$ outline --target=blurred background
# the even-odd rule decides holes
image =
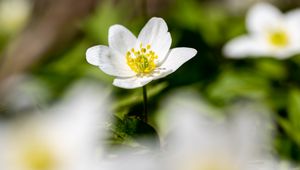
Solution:
[[[239,35],[246,33],[245,22],[245,15],[250,6],[260,1],[253,0],[109,0],[0,0],[0,117],[4,122],[17,117],[26,117],[30,112],[41,110],[58,101],[74,82],[82,79],[95,82],[104,87],[114,98],[110,111],[116,122],[108,128],[112,134],[109,142],[111,146],[117,145],[128,144],[128,138],[133,139],[137,136],[146,135],[157,136],[157,125],[156,116],[160,114],[161,102],[169,92],[180,89],[192,89],[197,92],[210,107],[220,110],[219,116],[226,116],[227,112],[222,111],[238,102],[247,102],[267,108],[275,122],[273,148],[273,152],[286,159],[300,163],[300,56],[295,56],[286,60],[278,60],[270,58],[257,58],[236,60],[232,59],[226,59],[222,53],[222,47],[229,40]],[[91,66],[86,62],[85,55],[87,48],[99,44],[107,45],[109,25],[122,24],[137,35],[145,23],[153,16],[165,18],[172,36],[172,47],[181,46],[191,47],[198,50],[197,56],[190,60],[174,73],[165,78],[152,82],[147,86],[149,95],[149,125],[138,120],[143,109],[141,89],[129,90],[122,89],[112,86],[113,77],[108,76],[96,67]],[[284,12],[295,8],[300,7],[300,0],[268,0]]]

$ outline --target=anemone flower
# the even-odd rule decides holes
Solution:
[[[230,116],[226,117],[222,117],[219,112],[214,109],[203,100],[199,98],[195,97],[195,92],[189,92],[185,91],[171,96],[163,105],[164,110],[167,115],[166,119],[169,133],[164,138],[164,142],[166,147],[166,151],[164,155],[165,169],[176,170],[246,170],[271,169],[276,165],[269,163],[273,158],[267,149],[271,136],[268,129],[271,125],[270,121],[262,116],[267,110],[263,107],[255,107],[251,104],[238,103],[236,106],[227,110]],[[202,109],[206,104],[208,109]]]
[[[300,9],[293,10],[285,14],[281,13],[277,8],[269,4],[265,3],[258,3],[250,9],[247,15],[246,21],[249,34],[245,35],[235,38],[227,43],[224,48],[224,54],[228,57],[233,58],[256,57],[266,56],[267,57],[273,57],[279,59],[285,59],[294,55],[300,52],[300,33],[299,29],[300,25]]]
[[[89,48],[86,53],[86,60],[91,64],[99,67],[105,73],[116,77],[113,82],[113,85],[123,88],[130,89],[141,87],[152,81],[166,76],[177,70],[181,65],[196,55],[197,51],[195,49],[191,48],[182,47],[170,49],[172,40],[166,23],[162,18],[152,17],[141,31],[137,38],[127,29],[123,26],[119,25],[114,25],[109,28],[109,33],[108,38],[109,46],[100,45]]]
[[[84,170],[88,169],[91,170],[96,169],[98,164],[96,160],[98,147],[97,142],[102,133],[99,129],[100,123],[104,124],[103,115],[100,111],[104,108],[103,101],[103,93],[86,86],[83,88],[77,88],[72,92],[61,102],[46,110],[42,111],[43,114],[34,114],[30,117],[22,118],[18,120],[10,122],[0,122],[0,169],[11,170]]]

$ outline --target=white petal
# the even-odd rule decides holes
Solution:
[[[127,89],[132,89],[144,86],[145,85],[154,79],[151,77],[132,77],[130,78],[118,78],[114,79],[113,85],[115,85],[115,86]]]
[[[294,23],[298,23],[299,25],[300,19],[300,9],[296,9],[291,11],[287,13],[286,12],[285,19],[289,22]]]
[[[152,17],[148,22],[141,31],[138,37],[139,42],[140,42],[144,45],[150,44],[152,48],[151,48],[158,56],[158,63],[159,63],[164,60],[170,48],[172,40],[169,31],[168,33],[168,28],[166,23],[162,18]]]
[[[262,33],[270,29],[271,28],[278,27],[279,24],[280,26],[282,19],[282,14],[278,9],[271,5],[266,3],[258,3],[258,4],[251,8],[247,15],[247,27],[250,32],[255,33]]]
[[[169,74],[175,71],[183,64],[189,60],[196,55],[197,51],[196,50],[192,48],[181,47],[179,48],[175,48],[170,50],[169,54],[164,62],[160,67],[162,69],[171,70],[169,73]]]
[[[89,63],[93,65],[98,66],[101,70],[107,74],[114,76],[123,77],[130,77],[136,74],[126,65],[125,60],[124,62],[118,59],[121,58],[119,54],[113,51],[106,46],[99,45],[89,48],[86,53],[86,58],[88,62]]]
[[[283,30],[287,32],[286,33],[288,37],[288,44],[286,47],[273,50],[274,56],[279,59],[285,59],[291,57],[296,54],[300,52],[300,34],[299,30],[300,26],[300,9],[296,9],[289,12],[284,16],[285,21],[284,19]]]
[[[285,17],[286,21],[285,23],[289,33],[290,37],[291,40],[292,38],[292,42],[291,43],[299,44],[300,46],[300,30],[299,32],[300,24],[300,9],[296,9],[298,10],[294,10],[287,13]]]
[[[138,37],[138,38],[144,45],[154,42],[152,41],[157,41],[158,37],[159,39],[158,35],[163,35],[168,33],[168,28],[166,23],[162,18],[158,18],[154,17],[152,18],[151,18],[143,28],[140,33]]]
[[[136,38],[128,29],[121,25],[114,25],[109,28],[109,47],[120,53],[120,55],[125,55],[128,50],[135,47],[136,42]]]
[[[270,56],[272,56],[277,59],[286,59],[291,57],[297,53],[299,53],[299,44],[297,49],[295,45],[296,44],[290,44],[290,45],[284,48],[280,49],[281,48],[277,49],[279,48],[275,49],[277,48],[270,49]]]
[[[241,36],[229,41],[225,46],[224,45],[223,52],[227,57],[232,58],[243,58],[251,56],[257,56],[266,55],[269,53],[267,52],[268,48],[267,45],[263,42],[265,41],[261,41],[257,38],[255,38],[247,36]]]
[[[156,53],[158,55],[157,64],[159,65],[165,60],[170,49],[172,40],[171,37],[170,33],[168,32],[164,37],[162,36],[156,41],[152,43],[152,48]]]
[[[109,54],[109,48],[106,46],[98,45],[100,46],[96,46],[90,47],[91,48],[87,49],[86,54],[86,58],[87,62],[93,65],[98,66],[99,66],[100,62],[101,55],[102,56],[108,56]]]

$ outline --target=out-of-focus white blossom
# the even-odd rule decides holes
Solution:
[[[272,160],[272,156],[265,149],[271,136],[267,128],[271,123],[262,116],[266,110],[255,107],[255,108],[244,105],[227,110],[232,114],[229,118],[225,117],[218,119],[214,116],[217,112],[210,109],[206,111],[199,109],[199,105],[205,105],[205,102],[191,92],[187,95],[183,92],[171,96],[164,105],[167,116],[168,123],[171,127],[165,143],[167,150],[164,157],[165,161],[165,169],[176,170],[206,170],[210,169],[217,170],[258,170],[260,165],[255,163],[258,161],[266,163]],[[192,93],[192,99],[189,97]],[[212,107],[208,105],[207,107]]]
[[[28,0],[4,0],[0,1],[0,26],[1,24],[0,30],[5,32],[6,33],[13,33],[17,31],[24,26],[24,25],[28,20],[31,13],[32,7],[32,3]]]
[[[105,122],[105,114],[106,102],[105,93],[101,87],[93,87],[89,84],[82,84],[75,87],[65,96],[63,100],[49,109],[43,110],[36,113],[29,117],[10,122],[0,122],[0,169],[11,170],[85,170],[87,169],[92,170],[97,168],[97,154],[102,152],[102,148],[97,145],[103,134],[101,128]]]
[[[275,3],[281,0],[242,0],[244,1],[238,0],[225,0],[224,3],[225,7],[226,5],[230,11],[239,13],[246,10],[247,9],[256,3],[262,2]]]
[[[254,6],[249,11],[246,19],[247,27],[249,34],[245,35],[235,38],[227,43],[224,48],[224,54],[228,57],[233,58],[256,57],[268,56],[280,59],[285,59],[294,55],[300,52],[300,33],[299,29],[300,25],[300,10],[298,9],[293,10],[285,14],[283,14],[275,7],[270,4],[264,3],[259,3]]]

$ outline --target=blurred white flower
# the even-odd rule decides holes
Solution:
[[[231,11],[237,13],[235,14],[240,14],[247,9],[253,5],[259,2],[262,2],[275,3],[281,0],[242,0],[244,1],[236,0],[225,0],[224,3],[225,6]]]
[[[17,31],[24,26],[24,25],[28,19],[31,13],[32,7],[32,3],[28,0],[3,0],[1,1],[0,2],[0,26],[1,24],[0,30],[6,33],[13,33]]]
[[[0,169],[11,170],[84,170],[88,169],[91,170],[96,169],[97,161],[95,156],[102,150],[96,145],[103,133],[100,129],[101,122],[103,125],[105,121],[104,110],[105,106],[103,90],[85,85],[76,86],[65,98],[64,100],[49,109],[42,112],[42,114],[34,114],[29,118],[27,117],[15,122],[1,122],[0,127]]]
[[[165,106],[167,113],[167,120],[169,120],[169,124],[173,130],[165,141],[167,150],[164,157],[166,165],[164,169],[177,170],[206,170],[210,169],[217,170],[255,170],[259,169],[261,164],[256,164],[257,161],[262,162],[268,162],[273,159],[264,148],[269,145],[268,143],[270,136],[267,129],[270,123],[267,119],[263,119],[263,116],[258,116],[266,110],[255,107],[241,106],[228,111],[233,114],[233,117],[219,119],[213,118],[209,111],[199,110],[197,103],[203,104],[203,100],[194,98],[191,100],[183,95],[185,93],[180,93],[170,97]],[[263,169],[267,166],[264,164]]]
[[[236,38],[228,42],[225,46],[223,50],[225,55],[231,58],[257,57],[266,56],[274,57],[278,59],[284,59],[292,56],[300,52],[300,33],[299,29],[300,25],[300,10],[298,9],[289,12],[283,15],[278,9],[271,5],[266,3],[259,3],[254,6],[249,11],[246,19],[247,27],[249,35],[244,35]]]
[[[164,77],[175,71],[184,63],[196,55],[197,51],[192,48],[187,48],[183,47],[170,49],[171,43],[171,38],[166,22],[161,18],[152,17],[141,31],[137,39],[129,30],[120,25],[114,25],[109,28],[109,47],[100,45],[89,48],[86,53],[86,60],[91,64],[99,67],[105,73],[116,77],[113,83],[116,86],[130,89],[144,86],[151,81],[157,79]]]

